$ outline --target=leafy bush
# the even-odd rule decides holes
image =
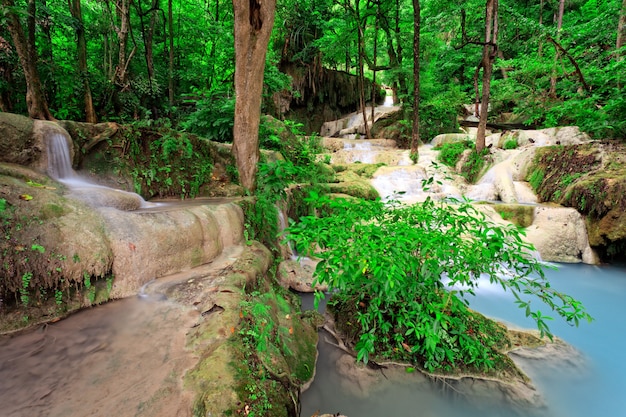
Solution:
[[[201,98],[189,100],[189,103],[195,104],[195,111],[190,114],[186,119],[181,122],[181,126],[186,130],[217,142],[232,142],[233,138],[234,113],[235,105],[235,98],[222,92],[215,91],[205,94],[197,90],[193,92]]]
[[[438,160],[445,165],[449,166],[454,168],[459,160],[463,152],[467,149],[472,149],[474,146],[473,142],[467,140],[465,141],[455,142],[449,143],[445,143],[439,148],[440,152],[438,156]]]
[[[484,149],[479,153],[473,150],[469,155],[467,161],[463,165],[461,169],[461,174],[467,181],[471,183],[475,183],[479,178],[484,168],[487,163],[487,155],[489,155],[489,149]]]
[[[494,225],[483,214],[466,202],[450,205],[430,200],[413,206],[385,205],[379,201],[332,199],[312,193],[309,200],[324,217],[307,216],[289,228],[287,237],[295,242],[300,253],[317,256],[321,261],[316,270],[316,282],[330,285],[335,308],[352,314],[347,319],[355,329],[357,359],[367,362],[372,355],[401,358],[419,365],[430,371],[468,366],[483,370],[498,366],[497,348],[507,341],[495,323],[481,319],[468,308],[468,295],[473,295],[481,275],[513,293],[517,305],[535,321],[541,333],[550,335],[546,322],[549,318],[531,307],[531,300],[536,297],[565,320],[577,325],[580,319],[592,320],[578,301],[551,288],[544,276],[541,263],[532,256],[533,246],[522,241],[518,228]],[[317,300],[324,296],[317,292]]]
[[[503,149],[508,150],[516,149],[518,147],[518,143],[516,138],[511,138],[513,139],[507,139],[504,144],[503,147]]]

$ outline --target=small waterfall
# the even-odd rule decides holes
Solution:
[[[48,160],[48,174],[53,178],[60,180],[75,178],[76,174],[72,168],[70,149],[68,143],[68,139],[61,133],[53,133],[48,138],[47,144]]]
[[[125,210],[132,210],[138,208],[147,208],[156,207],[160,203],[151,203],[147,202],[138,194],[122,190],[116,189],[96,184],[82,178],[74,171],[72,167],[70,147],[71,140],[65,131],[61,130],[57,130],[46,135],[46,142],[48,158],[48,163],[47,172],[49,176],[61,182],[67,186],[73,191],[74,195],[85,201],[90,205],[116,207]],[[126,201],[122,204],[115,203],[121,198]],[[133,204],[128,202],[133,200]]]

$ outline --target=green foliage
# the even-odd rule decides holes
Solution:
[[[463,202],[448,205],[430,200],[413,206],[385,205],[380,202],[334,199],[312,194],[309,201],[324,215],[320,217],[308,216],[289,228],[287,237],[295,242],[300,253],[313,254],[322,260],[316,270],[316,282],[330,286],[338,320],[347,315],[358,341],[356,347],[358,358],[366,362],[374,355],[403,358],[430,370],[470,367],[482,370],[495,368],[502,359],[496,350],[507,342],[502,329],[468,309],[468,296],[473,294],[481,275],[513,293],[517,305],[534,320],[542,334],[550,335],[545,316],[533,308],[537,298],[557,314],[573,324],[591,319],[578,301],[553,289],[544,277],[542,264],[532,256],[532,246],[522,241],[518,228],[495,225],[469,203]]]
[[[545,175],[544,169],[538,168],[534,170],[533,170],[530,175],[528,179],[528,181],[534,191],[535,191],[536,193],[540,186],[543,182]]]
[[[147,197],[157,196],[179,196],[183,198],[199,196],[201,186],[209,182],[213,171],[213,163],[212,148],[209,143],[193,135],[175,132],[166,125],[160,127],[156,124],[139,123],[134,126],[126,134],[129,151],[125,157],[125,161],[133,178],[134,186],[137,193]]]
[[[213,141],[222,142],[232,142],[233,136],[235,98],[227,95],[219,91],[214,91],[202,92],[197,90],[193,93],[199,98],[188,100],[190,104],[195,104],[195,111],[190,114],[181,124],[184,129]]]
[[[512,139],[508,139],[504,142],[503,149],[508,150],[516,149],[519,146],[516,138],[510,138]]]
[[[438,160],[445,165],[454,168],[458,162],[461,156],[465,150],[474,148],[473,142],[468,140],[456,142],[445,143],[440,147],[440,151],[438,155]]]
[[[477,152],[474,150],[470,153],[468,158],[463,165],[461,169],[461,175],[466,178],[467,181],[471,183],[475,183],[479,178],[484,168],[487,163],[487,158],[489,154],[489,150],[486,148],[481,151],[482,152]]]

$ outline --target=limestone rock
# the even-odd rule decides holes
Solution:
[[[527,238],[535,247],[544,261],[576,263],[581,262],[592,264],[598,263],[597,257],[589,245],[586,225],[582,216],[574,208],[541,206],[535,208],[534,220],[532,225],[526,229]]]
[[[0,112],[0,162],[6,162],[28,166],[37,161],[41,156],[42,150],[40,145],[35,143],[32,133],[34,124],[33,120],[27,117],[9,113]]]
[[[281,286],[292,289],[296,291],[306,293],[313,292],[317,290],[323,291],[327,290],[327,286],[317,285],[313,287],[313,275],[318,262],[309,258],[303,258],[299,260],[289,259],[281,262],[278,268],[277,277]]]
[[[209,262],[219,254],[226,245],[240,242],[242,237],[243,221],[240,207],[232,203],[220,209],[209,206],[196,206],[184,210],[125,212],[110,208],[98,209],[106,223],[106,232],[112,250],[115,255],[113,260],[112,271],[116,277],[111,294],[112,298],[125,297],[136,293],[141,286],[155,278],[183,270]],[[242,222],[235,225],[229,224],[233,220]],[[226,230],[222,231],[222,224]]]

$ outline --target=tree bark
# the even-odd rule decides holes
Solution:
[[[77,53],[79,74],[82,81],[84,93],[85,117],[86,122],[91,123],[97,123],[97,118],[93,103],[92,95],[89,82],[89,75],[87,63],[86,42],[85,33],[82,16],[81,5],[81,0],[68,0],[70,12],[72,16],[76,21],[76,24],[74,25],[77,37]]]
[[[617,50],[616,54],[616,58],[618,61],[622,59],[623,53],[618,52],[624,45],[626,41],[626,0],[623,0],[620,13],[618,27],[617,31],[616,50]]]
[[[355,1],[354,15],[357,27],[358,60],[358,79],[359,99],[360,109],[363,116],[365,131],[365,138],[371,138],[370,128],[367,117],[365,90],[364,61],[365,52],[364,35],[365,25],[362,21],[360,13],[360,0]]]
[[[413,0],[414,33],[413,40],[413,52],[414,58],[413,79],[414,83],[413,96],[413,115],[412,134],[410,154],[411,158],[415,162],[417,162],[418,154],[418,148],[421,143],[419,124],[420,120],[419,116],[420,94],[420,29],[421,25],[420,6],[420,0]]]
[[[174,47],[173,24],[173,11],[172,0],[168,0],[168,27],[169,49],[168,72],[168,84],[169,88],[168,95],[170,108],[174,106],[174,75],[173,77],[174,69]]]
[[[5,15],[8,29],[12,37],[17,54],[24,73],[26,84],[26,100],[29,116],[34,119],[41,119],[52,120],[53,118],[49,110],[47,102],[44,95],[36,65],[37,59],[36,48],[34,42],[34,25],[35,14],[29,15],[28,20],[28,29],[29,34],[27,39],[19,18],[15,10],[14,0],[2,0],[2,5],[6,8]],[[34,14],[35,8],[35,4],[34,0],[29,0],[28,5],[28,11]]]
[[[233,0],[234,18],[235,60],[235,93],[236,99],[234,120],[233,143],[232,151],[236,160],[241,185],[249,192],[255,191],[256,183],[257,164],[259,160],[259,143],[258,132],[260,117],[264,70],[266,53],[275,17],[276,0]]]
[[[482,93],[479,120],[476,143],[476,152],[480,153],[485,147],[485,137],[490,95],[490,85],[495,57],[497,48],[498,16],[497,12],[498,8],[498,0],[487,0],[486,4],[485,23],[485,41],[481,63],[483,69],[482,86]]]
[[[555,47],[555,55],[554,64],[550,81],[550,85],[549,96],[552,98],[556,98],[556,88],[557,78],[556,69],[558,61],[560,57],[560,50]],[[560,42],[560,36],[562,25],[564,10],[565,0],[559,0],[559,5],[558,14],[556,18],[557,22],[557,27],[556,42]]]
[[[119,25],[115,27],[116,35],[117,33],[119,47],[118,52],[118,61],[115,70],[114,78],[112,81],[119,87],[123,89],[128,86],[128,66],[134,52],[134,51],[127,57],[126,53],[129,33],[130,29],[130,0],[116,0],[115,3],[116,13]]]

